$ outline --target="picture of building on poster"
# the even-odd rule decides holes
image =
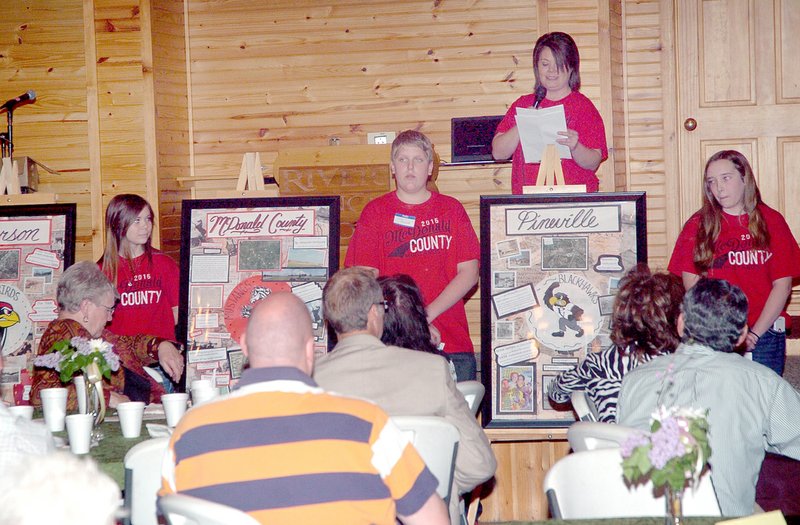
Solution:
[[[588,352],[596,352],[611,345],[608,321],[619,280],[637,262],[636,243],[636,210],[634,202],[605,203],[501,205],[491,207],[491,292],[492,376],[496,378],[492,395],[493,420],[572,420],[572,411],[556,411],[548,401],[547,388],[559,373],[576,367]]]
[[[240,376],[246,362],[239,343],[252,311],[258,302],[277,292],[292,292],[307,304],[313,322],[316,352],[321,353],[327,349],[327,337],[321,317],[322,288],[328,277],[329,223],[327,206],[302,208],[293,207],[204,209],[191,209],[191,228],[187,344],[187,383],[200,378],[212,379],[220,390],[230,389]]]

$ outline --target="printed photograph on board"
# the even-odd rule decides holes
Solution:
[[[315,353],[327,352],[329,342],[321,314],[322,286],[339,265],[339,197],[289,197],[184,201],[182,211],[182,248],[181,303],[179,313],[179,331],[187,350],[186,384],[195,379],[210,379],[222,391],[229,390],[236,382],[247,365],[239,343],[253,309],[257,303],[273,293],[286,292],[296,294],[307,306],[313,322]]]
[[[482,421],[486,427],[567,426],[574,420],[573,411],[552,405],[546,392],[558,374],[578,366],[588,353],[601,351],[611,345],[609,319],[619,282],[627,270],[646,260],[646,232],[645,197],[643,193],[604,193],[547,195],[482,196],[480,205],[481,247],[481,378],[485,385],[487,402],[483,406]]]

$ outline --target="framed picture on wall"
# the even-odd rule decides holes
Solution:
[[[39,339],[50,321],[57,317],[56,289],[60,278],[66,268],[73,264],[75,253],[76,203],[63,204],[15,205],[0,207],[0,348],[5,362],[1,380],[4,397],[8,397],[13,390],[17,403],[26,402],[29,387],[23,391],[15,386],[25,384],[27,371],[31,369]]]
[[[487,392],[482,415],[483,425],[489,428],[567,426],[575,419],[569,407],[554,407],[548,399],[547,390],[559,373],[577,367],[588,352],[599,352],[610,345],[608,321],[620,278],[636,264],[647,260],[645,195],[641,193],[595,193],[504,196],[481,196],[480,203],[481,244],[481,376]]]
[[[253,308],[257,302],[275,292],[291,292],[303,300],[311,314],[316,354],[328,351],[328,338],[321,312],[322,287],[339,266],[339,197],[287,197],[199,200],[183,200],[181,230],[181,283],[178,334],[186,349],[186,383],[202,378],[212,379],[220,390],[229,389],[238,379],[246,363],[239,342]]]

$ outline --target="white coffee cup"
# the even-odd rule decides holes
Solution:
[[[196,406],[217,396],[217,391],[214,387],[210,379],[198,379],[191,382],[191,394],[193,406]]]
[[[168,427],[175,427],[186,411],[188,402],[189,395],[186,393],[169,393],[161,396],[161,399],[165,414]]]
[[[47,428],[52,432],[59,432],[64,430],[65,426],[65,422],[67,398],[67,388],[47,388],[40,391],[40,396],[42,403],[44,418]]]
[[[136,438],[140,436],[143,416],[145,406],[145,402],[121,402],[116,408],[120,422],[123,437],[128,438]]]
[[[16,416],[21,417],[28,420],[32,420],[34,409],[33,405],[20,405],[16,406],[12,406],[8,407],[9,412]]]
[[[65,417],[70,449],[73,454],[88,454],[91,446],[91,435],[93,419],[93,414],[70,414]]]

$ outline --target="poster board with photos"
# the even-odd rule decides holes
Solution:
[[[312,318],[316,355],[328,351],[328,336],[322,317],[322,288],[339,266],[339,197],[287,197],[234,199],[185,200],[182,207],[181,282],[178,334],[186,349],[186,386],[196,379],[209,378],[224,392],[239,380],[245,360],[239,342],[253,306],[273,292],[290,291],[306,302]]]
[[[57,317],[56,289],[62,273],[74,262],[75,238],[76,204],[72,203],[57,204],[17,205],[0,207],[0,349],[5,363],[0,381],[4,398],[10,402],[13,395],[16,403],[27,403],[30,386],[29,375],[40,339],[50,321]]]
[[[609,325],[613,302],[620,280],[630,268],[647,259],[645,194],[638,192],[581,194],[500,196],[482,196],[480,203],[481,243],[481,375],[487,393],[482,415],[484,426],[492,428],[519,427],[567,426],[574,421],[573,412],[567,408],[558,410],[550,404],[548,397],[549,386],[559,373],[577,367],[588,353],[600,351],[611,346]]]

